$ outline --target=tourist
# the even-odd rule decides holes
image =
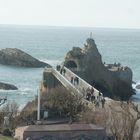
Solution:
[[[94,94],[94,89],[95,88],[91,87],[91,94]]]
[[[93,103],[95,101],[95,97],[94,94],[91,94],[91,102]]]
[[[71,78],[71,82],[73,85],[74,80],[73,75]]]
[[[86,98],[89,102],[91,98],[91,96],[90,89],[88,88],[86,91]]]
[[[79,85],[79,79],[80,78],[76,77],[74,79],[74,85]]]
[[[99,91],[99,101],[101,101],[103,97],[102,93]]]
[[[60,70],[60,65],[57,65],[56,68],[59,72]]]
[[[95,103],[96,108],[97,106],[98,108],[100,104],[98,103],[100,103],[99,98],[99,97],[98,95]]]
[[[102,105],[102,108],[104,108],[105,104],[105,98],[103,97],[101,101]]]
[[[79,85],[79,79],[80,78],[76,77],[77,81],[77,85]]]
[[[63,75],[65,76],[66,71],[63,67]]]
[[[61,67],[60,72],[61,75],[63,73],[63,69]]]
[[[102,96],[102,94],[99,90],[99,96]]]
[[[94,92],[94,88],[92,87],[90,91],[91,93],[91,103],[92,101],[92,104],[95,99]]]

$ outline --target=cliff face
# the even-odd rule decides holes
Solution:
[[[114,98],[116,97],[122,99],[122,100],[126,100],[131,96],[132,92],[132,85],[131,87],[132,81],[132,73],[131,69],[127,67],[123,67],[118,64],[114,64],[108,65],[102,63],[102,59],[100,54],[93,39],[89,38],[91,39],[87,39],[87,42],[82,49],[78,47],[74,47],[71,51],[68,52],[65,58],[64,65],[69,68],[76,73],[85,80],[92,85],[102,92],[107,96]]]
[[[28,67],[42,67],[49,66],[49,65],[45,63],[40,61],[26,53],[18,49],[14,48],[8,48],[0,50],[0,64],[9,65],[17,66]]]

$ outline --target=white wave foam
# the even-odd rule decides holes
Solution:
[[[140,89],[136,88],[136,86],[140,85],[140,81],[139,80],[136,84],[132,84],[133,89],[134,89],[136,94],[134,95],[133,96],[133,97],[136,101],[140,102]]]
[[[137,88],[138,85],[140,85],[140,82],[135,83],[137,84],[132,84],[132,86],[136,91],[140,91],[140,89]]]
[[[6,90],[0,89],[0,93],[4,93],[15,92],[19,90]]]

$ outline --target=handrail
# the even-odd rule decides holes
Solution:
[[[63,68],[67,71],[65,72],[69,72],[71,75],[79,78],[79,85],[80,83],[81,87],[85,87],[86,89],[89,88],[94,88],[94,92],[98,95],[95,96],[98,96],[99,95],[99,91],[88,83],[77,75],[73,72],[67,68],[65,67]],[[85,86],[86,84],[86,88]]]
[[[65,77],[59,73],[56,69],[52,68],[48,68],[44,70],[51,72],[63,85],[65,87],[69,90],[71,90],[74,94],[78,93],[81,97],[83,95],[78,91],[80,90],[76,90],[78,89],[67,79],[65,78],[67,77]]]
[[[61,71],[59,71],[52,67],[53,68],[45,68],[45,71],[48,72],[52,73],[62,84],[67,89],[72,93],[76,95],[77,93],[82,99],[83,97],[83,101],[86,103],[90,103],[92,104],[91,106],[93,109],[93,105],[90,101],[86,100],[85,95],[83,95],[83,88],[85,89],[86,87],[86,89],[90,88],[94,88],[94,95],[97,100],[97,96],[99,96],[99,91],[95,88],[93,87],[88,83],[77,75],[67,68],[65,67],[62,68],[66,70],[66,71],[64,75],[59,72]],[[78,77],[79,79],[79,84],[77,85],[73,85],[75,84],[71,83],[71,76]]]

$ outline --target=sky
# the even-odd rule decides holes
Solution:
[[[58,26],[74,26],[97,27],[118,28],[140,28],[140,0],[0,0],[0,24],[7,24],[28,25],[37,25]]]

